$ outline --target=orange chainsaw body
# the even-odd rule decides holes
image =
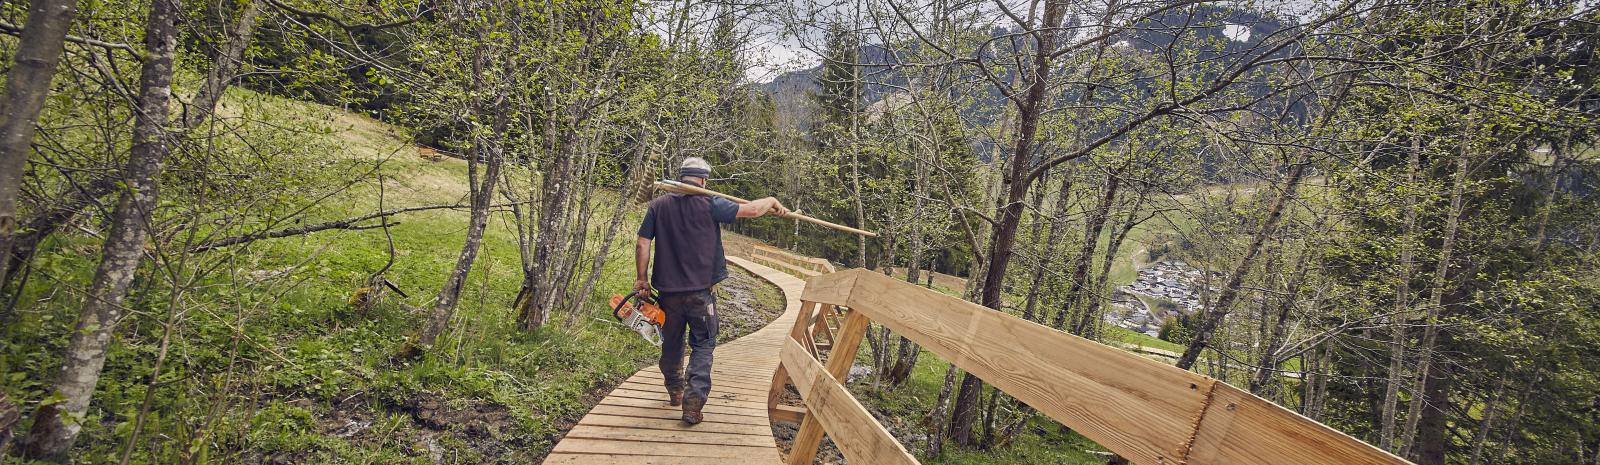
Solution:
[[[640,298],[636,291],[625,295],[615,295],[609,300],[615,318],[624,325],[638,333],[649,342],[657,346],[661,344],[660,328],[665,324],[665,312],[649,298]]]

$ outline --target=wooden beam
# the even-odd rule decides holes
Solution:
[[[806,410],[802,407],[798,407],[782,404],[773,406],[769,410],[769,416],[773,422],[784,422],[799,425],[803,421],[806,416]]]
[[[861,341],[870,322],[864,314],[852,311],[846,319],[834,344],[834,350],[830,352],[825,371],[834,383],[841,383],[847,376]],[[824,433],[823,425],[819,421],[814,410],[808,408],[808,413],[793,441],[788,463],[792,465],[807,465],[813,462]],[[802,393],[812,391],[797,384]],[[841,440],[839,436],[834,437],[837,445]],[[858,463],[880,463],[875,461],[857,462]],[[843,396],[850,398],[847,390]],[[808,398],[807,406],[813,405]],[[871,420],[875,426],[877,421]],[[873,418],[868,414],[867,419]]]
[[[1188,458],[1190,464],[1224,464],[1259,465],[1291,463],[1315,464],[1369,465],[1405,463],[1403,459],[1228,384],[1216,383],[1210,404],[1200,422]]]
[[[807,301],[843,306],[849,306],[849,298],[853,291],[858,273],[842,272],[813,277],[806,280],[807,284],[800,299]]]
[[[1216,380],[996,311],[865,270],[855,269],[814,278],[831,286],[816,295],[831,298],[845,282],[851,283],[846,305],[903,336],[1133,462],[1150,464],[1267,463],[1366,463],[1403,464],[1407,462]]]
[[[796,385],[802,393],[807,406],[806,423],[815,422],[828,431],[836,444],[850,463],[885,465],[915,465],[919,463],[822,365],[809,357],[798,343],[791,341],[780,354],[783,364],[791,368],[795,374]],[[810,465],[814,459],[815,447],[801,449],[798,434],[788,461],[788,465]],[[804,457],[800,451],[810,451]]]
[[[817,302],[803,300],[800,308],[792,327],[786,340],[804,340],[805,329],[812,314],[818,306]],[[781,397],[784,393],[785,387],[790,381],[790,377],[781,362],[774,375],[773,380],[769,388],[768,406],[769,410],[778,404]]]

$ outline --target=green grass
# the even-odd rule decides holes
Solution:
[[[394,365],[388,359],[422,323],[430,305],[457,259],[465,233],[466,211],[437,210],[401,215],[392,229],[396,258],[387,276],[410,296],[392,294],[373,308],[358,311],[347,302],[368,276],[386,263],[388,243],[381,230],[331,231],[266,241],[197,255],[193,264],[217,269],[177,301],[182,312],[167,367],[161,372],[152,415],[140,436],[133,463],[174,463],[179,456],[193,454],[203,463],[256,462],[275,457],[300,463],[429,463],[432,448],[462,463],[534,461],[550,448],[562,421],[587,411],[587,395],[655,358],[652,347],[611,323],[602,299],[631,285],[631,238],[621,233],[592,296],[566,328],[564,314],[538,333],[521,331],[511,305],[521,281],[520,259],[509,212],[495,213],[449,329],[434,350],[415,362]],[[274,196],[249,219],[285,212],[330,193],[326,200],[306,211],[303,224],[342,218],[378,210],[377,183],[368,181],[334,194],[342,180],[360,176],[381,160],[386,207],[463,202],[466,163],[452,159],[433,163],[418,157],[396,128],[324,107],[235,91],[226,112],[285,128],[281,134],[265,128],[247,137],[292,154],[257,167],[286,185],[261,187]],[[98,256],[98,240],[79,234],[61,234],[47,244],[16,310],[0,330],[0,388],[23,404],[25,416],[44,396],[81,301],[77,290],[87,283]],[[144,395],[170,294],[148,264],[129,301],[130,314],[121,324],[75,455],[84,463],[114,462]],[[466,420],[434,431],[412,419],[416,401],[436,397],[446,409],[503,411],[488,439],[466,432]],[[602,196],[594,225],[600,235],[612,201]],[[175,203],[190,201],[182,184],[174,184],[167,199]],[[367,426],[346,438],[337,433],[350,421]],[[510,170],[514,184],[526,186],[526,171]],[[258,221],[246,229],[269,228]]]

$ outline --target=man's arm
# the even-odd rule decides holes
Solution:
[[[759,199],[740,205],[737,214],[737,218],[752,218],[759,217],[769,214],[775,214],[780,216],[788,214],[791,211],[785,207],[775,197],[768,197]]]
[[[638,237],[636,243],[636,279],[633,290],[641,292],[642,296],[648,297],[650,293],[648,270],[651,257],[651,244],[652,240],[644,237]]]

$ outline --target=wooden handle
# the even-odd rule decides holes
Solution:
[[[749,200],[703,188],[698,186],[671,180],[662,180],[654,183],[654,187],[660,190],[679,193],[711,196],[723,198],[739,204],[751,203]],[[830,222],[803,215],[796,212],[774,216],[802,221],[837,230],[868,237],[877,237],[876,233]]]

